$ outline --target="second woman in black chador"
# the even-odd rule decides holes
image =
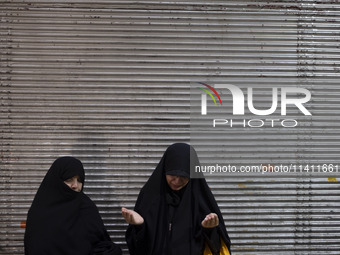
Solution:
[[[230,242],[222,216],[217,204],[204,178],[194,179],[190,179],[190,160],[192,166],[199,165],[198,157],[192,147],[183,143],[178,143],[172,145],[167,149],[155,170],[140,192],[134,210],[129,210],[122,207],[122,214],[129,225],[126,234],[126,239],[129,249],[131,255],[175,255],[230,254]]]
[[[81,162],[77,159],[72,157],[63,157],[57,159],[51,166],[39,188],[27,216],[26,230],[24,239],[25,249],[25,255],[95,255],[121,255],[121,251],[120,247],[112,242],[105,228],[96,206],[82,191],[85,178],[83,166]]]

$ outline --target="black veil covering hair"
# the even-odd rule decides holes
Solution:
[[[24,242],[26,255],[75,255],[101,254],[104,255],[121,255],[121,248],[112,242],[105,228],[96,206],[89,197],[82,192],[76,192],[66,185],[63,181],[75,176],[79,176],[80,181],[84,184],[85,176],[82,163],[78,159],[71,157],[60,157],[53,163],[42,182],[36,194],[27,216],[26,228]]]
[[[206,215],[212,212],[216,213],[219,218],[218,233],[230,251],[230,242],[222,216],[218,206],[204,178],[196,179],[191,179],[183,189],[182,194],[178,194],[181,198],[180,202],[176,209],[176,213],[172,218],[171,238],[169,238],[169,224],[167,205],[168,185],[166,181],[165,174],[184,176],[190,176],[190,166],[200,165],[196,152],[190,145],[182,143],[177,143],[168,147],[155,170],[141,190],[136,203],[134,210],[140,214],[144,219],[146,238],[142,239],[142,245],[135,226],[130,225],[126,232],[126,238],[129,249],[131,255],[158,255],[169,254],[169,246],[171,246],[171,254],[184,255],[201,255],[205,241],[201,224]]]

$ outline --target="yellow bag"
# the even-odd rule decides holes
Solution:
[[[220,255],[230,255],[229,251],[225,243],[222,239],[220,239],[221,243]],[[212,255],[212,253],[207,243],[206,242],[205,247],[203,255]]]

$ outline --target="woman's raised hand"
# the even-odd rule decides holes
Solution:
[[[205,219],[201,222],[201,225],[205,228],[213,228],[219,225],[219,220],[217,214],[213,213],[209,213],[211,214],[206,215]]]
[[[133,225],[140,225],[144,223],[144,220],[142,216],[133,210],[129,210],[129,209],[123,207],[121,210],[122,211],[122,215],[127,223]]]

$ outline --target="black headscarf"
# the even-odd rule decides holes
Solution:
[[[77,175],[84,186],[85,177],[83,165],[78,159],[71,157],[61,157],[54,162],[47,173],[38,190],[27,216],[26,229],[24,241],[26,255],[86,255],[90,254],[115,255],[121,254],[121,248],[112,242],[105,228],[96,206],[83,192],[76,192],[64,183],[64,181]]]
[[[145,250],[141,253],[136,246],[137,238],[133,236],[136,233],[135,226],[130,226],[125,234],[131,255],[139,254],[148,255],[160,255],[167,254],[171,246],[171,254],[184,255],[201,255],[205,242],[201,223],[205,216],[212,212],[217,214],[219,218],[219,225],[216,230],[230,251],[230,242],[222,216],[218,206],[204,178],[195,179],[191,179],[186,186],[177,192],[172,191],[168,186],[165,176],[166,174],[189,177],[191,166],[199,165],[199,161],[195,150],[187,144],[181,143],[177,143],[172,145],[167,149],[155,170],[140,192],[134,210],[140,214],[144,219],[146,237],[145,240]],[[176,207],[174,215],[169,216],[169,205]],[[172,222],[171,238],[169,236],[169,222]],[[179,203],[175,202],[179,199]]]

